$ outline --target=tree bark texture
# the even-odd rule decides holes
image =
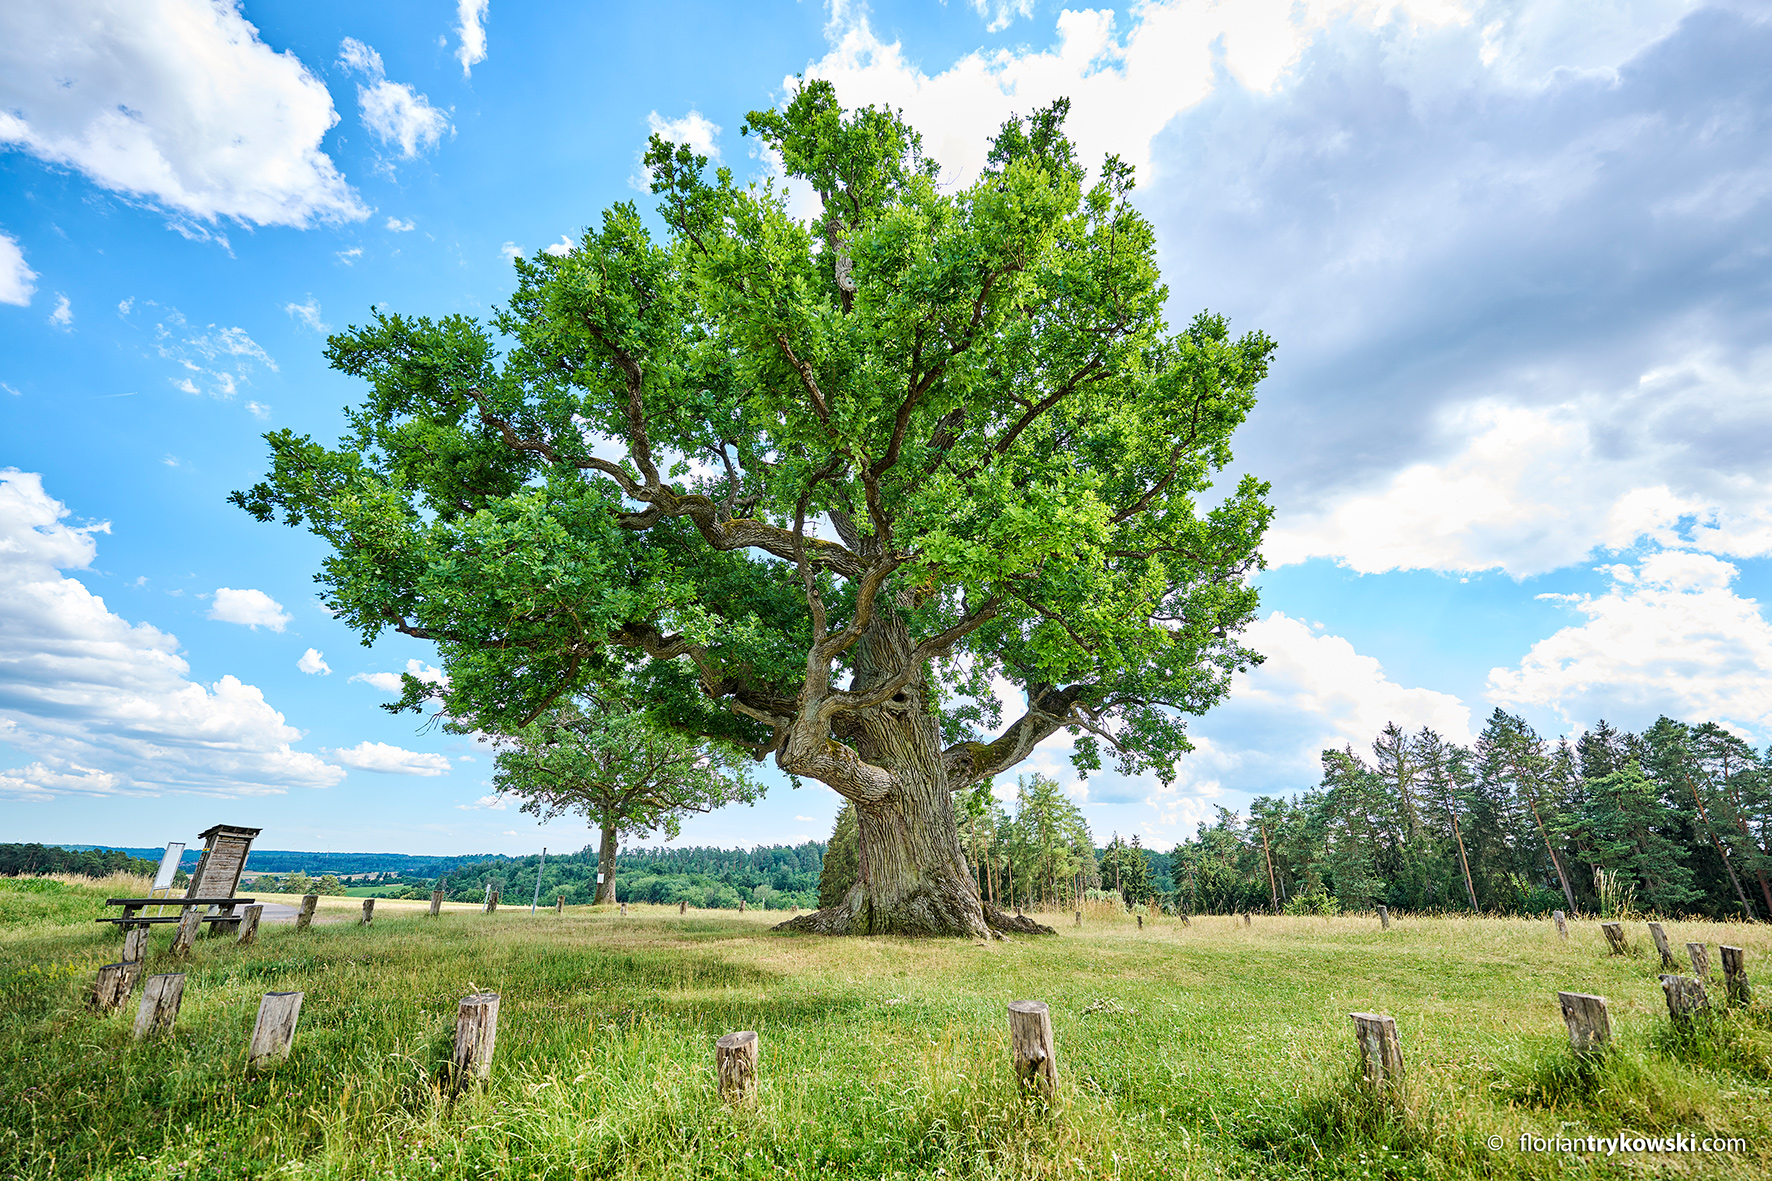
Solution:
[[[176,928],[172,951],[175,956],[183,956],[189,953],[200,929],[205,907],[187,907],[182,908],[181,916]]]
[[[1709,1000],[1701,980],[1672,974],[1665,974],[1660,977],[1672,1023],[1682,1031],[1689,1031],[1697,1014],[1709,1011]]]
[[[1056,1093],[1056,1051],[1048,1005],[1042,1001],[1023,1000],[1010,1002],[1008,1012],[1013,1066],[1019,1082],[1042,1097],[1050,1099]]]
[[[139,963],[145,960],[151,927],[144,924],[125,928],[122,961]]]
[[[1602,924],[1602,930],[1610,948],[1610,954],[1617,955],[1627,955],[1627,944],[1622,929],[1622,924],[1618,922],[1607,922]]]
[[[607,822],[601,825],[598,866],[600,879],[596,886],[595,905],[616,903],[616,858],[618,850],[618,832],[615,824]]]
[[[430,904],[428,913],[429,917],[438,917],[440,914],[441,905],[444,899],[444,891],[440,889],[432,892],[430,900]]]
[[[1060,727],[1071,703],[1057,693],[1047,714],[1031,713],[994,742],[943,749],[928,682],[927,656],[919,650],[898,614],[883,604],[864,624],[831,638],[824,635],[822,605],[812,593],[810,567],[804,567],[817,625],[805,685],[778,759],[784,770],[826,783],[856,806],[859,842],[858,878],[840,903],[790,920],[775,929],[825,934],[994,937],[1004,933],[1055,934],[1051,928],[1022,917],[1005,915],[983,903],[963,855],[951,793],[1024,758],[1034,743]],[[837,655],[846,648],[852,658],[853,678],[846,692],[830,684]]]
[[[718,1088],[723,1099],[735,1105],[747,1102],[755,1097],[758,1080],[760,1046],[757,1034],[753,1031],[740,1031],[722,1036],[716,1043],[715,1053]]]
[[[1707,978],[1709,973],[1709,958],[1706,944],[1699,942],[1688,942],[1686,946],[1693,968],[1694,976],[1701,981]]]

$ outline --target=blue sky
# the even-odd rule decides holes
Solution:
[[[331,440],[359,391],[323,364],[323,338],[383,304],[405,313],[486,315],[512,290],[511,254],[563,248],[612,201],[640,200],[639,153],[651,130],[689,141],[749,177],[771,169],[737,133],[746,111],[783,101],[795,73],[832,77],[846,102],[901,106],[953,181],[969,179],[1002,119],[1068,95],[1084,158],[1116,152],[1137,166],[1178,322],[1205,306],[1279,340],[1277,366],[1239,443],[1238,466],[1272,481],[1277,511],[1251,644],[1269,658],[1193,729],[1198,746],[1171,787],[1104,776],[1077,783],[1060,734],[1027,763],[1069,782],[1098,835],[1135,832],[1165,848],[1218,806],[1312,786],[1323,746],[1367,743],[1388,719],[1467,740],[1498,704],[1557,736],[1595,723],[1715,718],[1763,745],[1772,740],[1772,628],[1761,605],[1772,568],[1772,18],[1755,3],[1201,0],[1077,10],[1035,0],[607,5],[487,2],[274,5],[193,0],[28,0],[0,12],[0,839],[155,845],[221,822],[263,826],[265,847],[443,853],[579,848],[582,826],[545,826],[488,797],[486,750],[377,709],[400,670],[426,671],[434,653],[400,638],[366,649],[315,605],[316,541],[254,522],[224,501],[263,473],[263,431],[284,426]],[[690,820],[681,840],[729,845],[823,838],[839,801],[826,789],[778,784],[761,803]]]

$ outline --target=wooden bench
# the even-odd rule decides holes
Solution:
[[[98,918],[95,922],[119,924],[123,930],[160,923],[179,923],[183,909],[199,906],[213,906],[225,908],[223,913],[202,916],[203,922],[238,924],[242,916],[225,912],[235,906],[255,904],[256,899],[248,897],[220,898],[114,898],[106,900],[104,906],[120,906],[124,907],[122,916]],[[163,907],[168,906],[176,907],[181,911],[181,915],[143,916],[138,912],[149,906]]]

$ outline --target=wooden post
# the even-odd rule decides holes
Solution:
[[[376,899],[372,897],[367,897],[362,900],[362,914],[359,925],[366,926],[372,925],[374,909]]]
[[[263,995],[249,1043],[247,1066],[249,1070],[265,1067],[287,1058],[290,1052],[303,997],[303,992],[275,992]]]
[[[1184,913],[1180,917],[1181,926],[1188,927],[1192,926],[1190,916]]]
[[[122,961],[139,963],[145,961],[150,929],[146,924],[125,929]]]
[[[745,900],[741,898],[739,901],[738,908],[740,914],[744,914],[746,910],[746,905]]]
[[[319,895],[313,894],[304,895],[296,919],[296,931],[306,930],[311,924],[315,911]]]
[[[172,951],[175,956],[183,956],[189,953],[199,930],[205,907],[183,907],[177,926]]]
[[[1245,912],[1242,916],[1245,928],[1252,927],[1252,916],[1249,912]]]
[[[680,900],[679,911],[680,916],[686,915],[686,907],[687,905],[686,900]]]
[[[1602,930],[1610,947],[1610,954],[1617,955],[1624,955],[1627,951],[1627,946],[1621,923],[1617,922],[1602,923]]]
[[[1552,916],[1559,938],[1565,942],[1568,938],[1568,932],[1565,914],[1562,910],[1554,910]]]
[[[1379,905],[1377,908],[1377,913],[1381,923],[1381,930],[1389,930],[1391,925],[1387,906]]]
[[[1695,977],[1700,980],[1707,979],[1709,970],[1709,962],[1707,949],[1705,944],[1701,942],[1695,943],[1689,942],[1686,946],[1692,964]]]
[[[716,1043],[715,1062],[719,1093],[727,1102],[737,1105],[753,1100],[757,1089],[760,1048],[757,1034],[752,1031],[739,1031],[722,1036]]]
[[[92,1002],[93,1008],[102,1015],[120,1010],[131,994],[134,986],[142,971],[142,964],[133,960],[103,966],[98,970]]]
[[[1361,1049],[1365,1084],[1377,1093],[1393,1099],[1401,1100],[1403,1083],[1403,1065],[1394,1017],[1371,1013],[1352,1013],[1350,1017],[1356,1025],[1356,1036]]]
[[[1750,1003],[1751,992],[1745,968],[1745,951],[1739,947],[1722,945],[1720,949],[1721,961],[1726,988],[1727,1001],[1731,1005],[1746,1005]]]
[[[1032,1000],[1011,1001],[1008,1007],[1008,1020],[1010,1028],[1013,1066],[1019,1081],[1044,1098],[1052,1098],[1056,1089],[1056,1054],[1048,1006],[1044,1002]]]
[[[134,1027],[134,1037],[139,1040],[171,1031],[178,1015],[186,977],[182,973],[151,976],[146,979]]]
[[[1671,947],[1663,926],[1658,922],[1648,922],[1647,927],[1652,940],[1660,955],[1662,969],[1670,971],[1677,966],[1671,951]]]
[[[236,939],[238,946],[249,946],[255,941],[263,910],[263,904],[255,904],[244,907]]]
[[[496,911],[499,903],[500,895],[497,890],[493,890],[488,893],[484,907],[483,913],[491,914]]]
[[[1558,996],[1569,1034],[1572,1049],[1579,1055],[1604,1051],[1610,1045],[1611,1031],[1606,999],[1595,995],[1559,992]]]
[[[619,906],[619,910],[620,916],[625,918],[627,915],[627,904],[622,902]]]
[[[1708,997],[1701,980],[1670,974],[1662,974],[1660,978],[1672,1023],[1682,1031],[1689,1031],[1697,1014],[1709,1009]]]
[[[490,1077],[491,1063],[496,1039],[499,995],[489,993],[466,996],[459,1004],[452,1064],[451,1094],[459,1093],[474,1080],[484,1081]]]
[[[430,904],[428,917],[439,917],[441,906],[444,899],[444,891],[440,889],[433,891],[430,898]]]
[[[563,915],[564,907],[564,895],[562,894],[557,896],[556,907],[556,915]]]
[[[1080,910],[1075,911],[1074,926],[1079,927],[1080,929],[1082,916]]]
[[[1137,921],[1137,926],[1140,931],[1143,927],[1143,914],[1139,914],[1135,916]]]

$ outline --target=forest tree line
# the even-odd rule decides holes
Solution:
[[[1410,736],[1391,723],[1376,737],[1368,758],[1350,748],[1323,752],[1320,785],[1290,799],[1258,797],[1245,817],[1226,810],[1177,847],[1170,861],[1175,903],[1189,911],[1213,913],[1276,909],[1298,914],[1370,909],[1379,904],[1402,910],[1543,914],[1555,909],[1608,916],[1637,913],[1759,920],[1772,911],[1772,750],[1762,753],[1717,723],[1686,724],[1664,717],[1638,735],[1601,723],[1574,741],[1545,739],[1521,718],[1497,709],[1471,747],[1458,746],[1426,728]]]

